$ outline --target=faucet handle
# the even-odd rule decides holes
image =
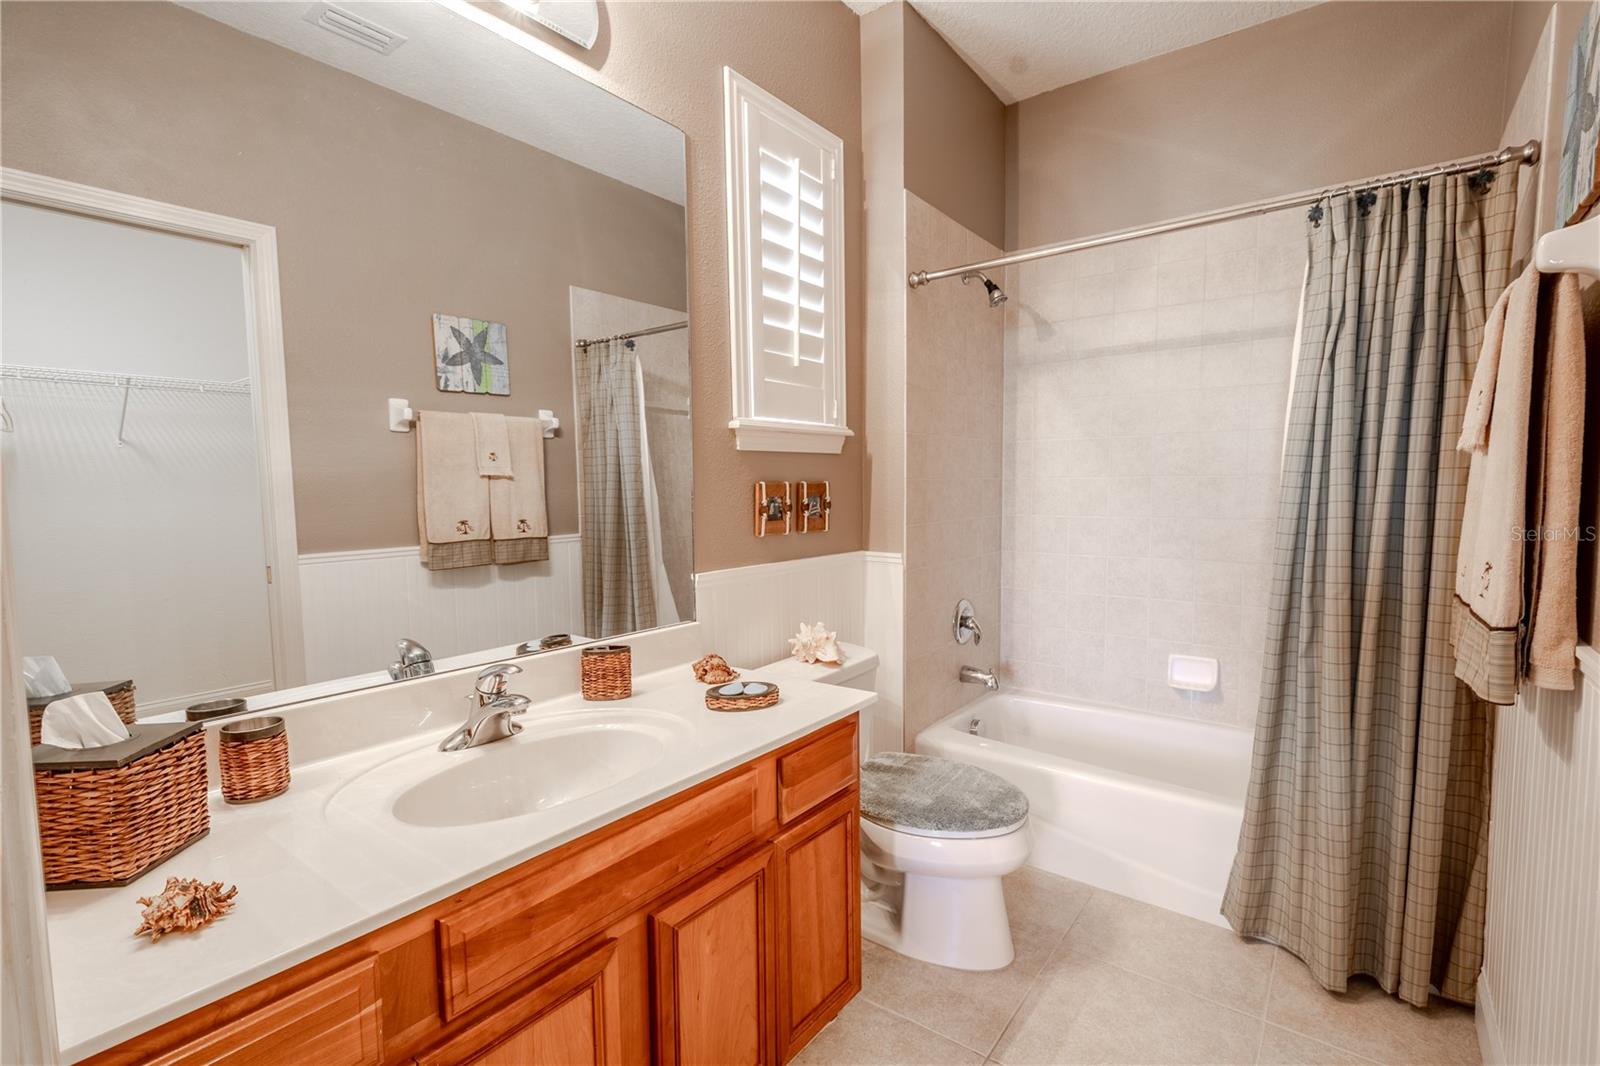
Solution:
[[[521,667],[511,663],[491,665],[479,671],[475,686],[479,695],[489,699],[495,699],[505,696],[509,682],[509,678],[522,672]]]
[[[982,643],[982,630],[976,618],[973,606],[968,599],[962,598],[957,604],[952,625],[953,636],[957,644],[964,645],[970,640],[975,646]]]
[[[486,705],[487,709],[502,712],[512,717],[520,716],[526,712],[531,704],[531,699],[525,695],[515,694],[506,694],[495,698]]]

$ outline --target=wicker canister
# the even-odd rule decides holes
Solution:
[[[100,748],[70,750],[37,745],[33,750],[34,775],[44,879],[48,888],[91,887],[126,884],[208,832],[207,772],[203,727],[197,723],[135,726],[128,740]]]
[[[48,705],[56,700],[97,691],[105,694],[123,723],[130,726],[135,723],[135,686],[131,679],[122,681],[89,683],[72,687],[68,692],[48,697],[30,697],[27,702],[31,744],[38,745],[41,741],[41,731],[43,712]]]
[[[252,803],[277,796],[288,788],[290,780],[286,726],[282,717],[270,716],[254,718],[225,724],[218,729],[218,756],[222,794],[229,803]]]
[[[581,654],[581,692],[584,700],[601,701],[624,699],[632,695],[631,648],[627,645],[594,645],[583,647]]]

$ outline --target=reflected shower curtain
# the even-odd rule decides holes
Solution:
[[[580,461],[581,497],[580,533],[583,557],[584,636],[603,637],[650,628],[657,624],[649,547],[649,528],[645,497],[642,404],[635,355],[618,339],[575,348],[579,418],[582,433]]]
[[[1273,585],[1251,778],[1239,846],[1221,911],[1237,932],[1280,944],[1304,960],[1323,987],[1342,992],[1349,977],[1365,973],[1410,1004],[1426,1005],[1431,985],[1448,998],[1471,1004],[1482,958],[1491,731],[1490,709],[1455,680],[1449,638],[1455,563],[1468,460],[1454,449],[1487,311],[1508,282],[1518,167],[1510,164],[1495,170],[1325,198],[1309,215],[1310,267],[1285,453]]]

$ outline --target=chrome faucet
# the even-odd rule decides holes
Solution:
[[[512,719],[525,713],[531,702],[529,697],[507,693],[509,678],[522,672],[520,667],[508,663],[487,667],[476,676],[474,706],[465,723],[439,743],[439,750],[449,752],[473,748],[514,736],[522,731],[522,726]]]
[[[388,672],[392,680],[403,680],[432,674],[434,670],[434,662],[430,651],[418,642],[405,638],[397,642],[398,659],[388,667]]]
[[[987,671],[968,665],[962,665],[959,671],[959,679],[961,683],[982,684],[988,691],[996,691],[999,687],[999,683],[992,671]]]

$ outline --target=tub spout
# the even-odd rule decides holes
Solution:
[[[962,683],[981,684],[989,691],[995,691],[999,689],[999,684],[992,671],[987,671],[971,666],[964,665],[960,668],[959,679]]]

